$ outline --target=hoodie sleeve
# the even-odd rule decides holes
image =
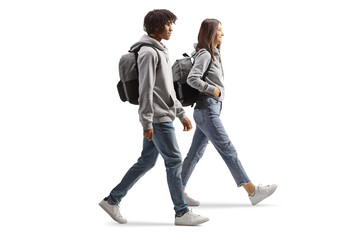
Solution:
[[[153,89],[155,84],[156,74],[156,68],[158,60],[158,56],[154,49],[146,47],[144,47],[139,51],[138,60],[139,82],[139,109],[138,111],[139,115],[139,119],[142,125],[144,130],[148,130],[153,128],[152,124],[153,120],[154,111],[153,106]]]
[[[185,111],[182,106],[182,105],[179,100],[175,97],[175,103],[176,113],[176,117],[178,117],[179,118],[182,123],[183,121],[183,120],[187,118]],[[174,91],[174,96],[176,96],[175,89]]]
[[[209,95],[212,95],[216,87],[209,84],[201,79],[208,67],[211,62],[211,54],[205,49],[201,49],[197,54],[194,64],[189,74],[187,79],[187,83],[192,87],[203,93],[205,93]]]

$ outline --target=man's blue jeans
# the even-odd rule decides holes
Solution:
[[[229,138],[219,117],[222,109],[222,103],[211,97],[203,97],[197,101],[194,113],[194,119],[196,123],[196,128],[190,149],[183,163],[182,176],[183,184],[185,187],[196,165],[204,153],[209,140],[211,141],[225,162],[229,169],[238,187],[244,184],[248,184],[250,181],[237,155],[237,153]]]
[[[172,122],[168,122],[164,123],[153,123],[154,136],[151,142],[144,138],[143,143],[143,148],[141,156],[138,160],[127,172],[120,183],[113,189],[108,197],[108,202],[111,204],[119,204],[122,199],[136,182],[149,170],[155,165],[159,152],[164,159],[166,168],[168,185],[176,214],[177,216],[181,216],[189,211],[188,206],[184,199],[181,177],[182,163],[182,157],[176,139],[174,127]]]

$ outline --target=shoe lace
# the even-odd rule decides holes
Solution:
[[[270,186],[271,185],[265,185],[259,184],[258,187],[258,189],[265,190],[263,191],[268,191]]]
[[[189,212],[189,214],[196,216],[200,216],[200,215],[193,213],[192,209],[190,207]]]
[[[258,187],[260,189],[265,189],[271,186],[269,185],[265,185],[259,184]]]

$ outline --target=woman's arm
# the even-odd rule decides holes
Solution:
[[[201,49],[197,54],[194,64],[189,74],[187,79],[187,83],[192,87],[203,93],[205,93],[209,95],[214,95],[214,92],[216,87],[209,84],[203,80],[201,79],[209,66],[212,60],[211,58],[211,54],[205,49]]]

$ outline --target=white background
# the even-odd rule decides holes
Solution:
[[[255,239],[359,239],[358,227],[359,213],[359,179],[357,163],[360,159],[360,70],[360,5],[358,1],[305,0],[301,1],[172,1],[2,1],[0,5],[0,114],[0,185],[1,194],[0,215],[0,239],[193,239],[218,238]],[[122,201],[122,212],[129,222],[126,226],[115,223],[98,205],[139,157],[142,143],[142,129],[138,120],[137,107],[120,101],[116,89],[118,78],[117,64],[120,56],[144,34],[142,27],[143,19],[148,11],[164,7],[174,12],[178,17],[171,40],[166,42],[173,63],[184,52],[191,53],[202,19],[217,18],[222,22],[224,33],[222,55],[225,74],[226,96],[221,117],[229,135],[249,176],[255,184],[277,183],[279,187],[273,196],[257,206],[251,206],[243,188],[237,188],[225,164],[210,144],[188,184],[188,193],[203,203],[193,211],[209,217],[211,221],[198,227],[177,227],[173,225],[174,212],[167,186],[163,159],[159,157],[157,165],[141,179]],[[184,158],[190,145],[193,132],[182,132],[181,123],[175,120],[177,138]],[[193,109],[185,108],[191,120]]]

